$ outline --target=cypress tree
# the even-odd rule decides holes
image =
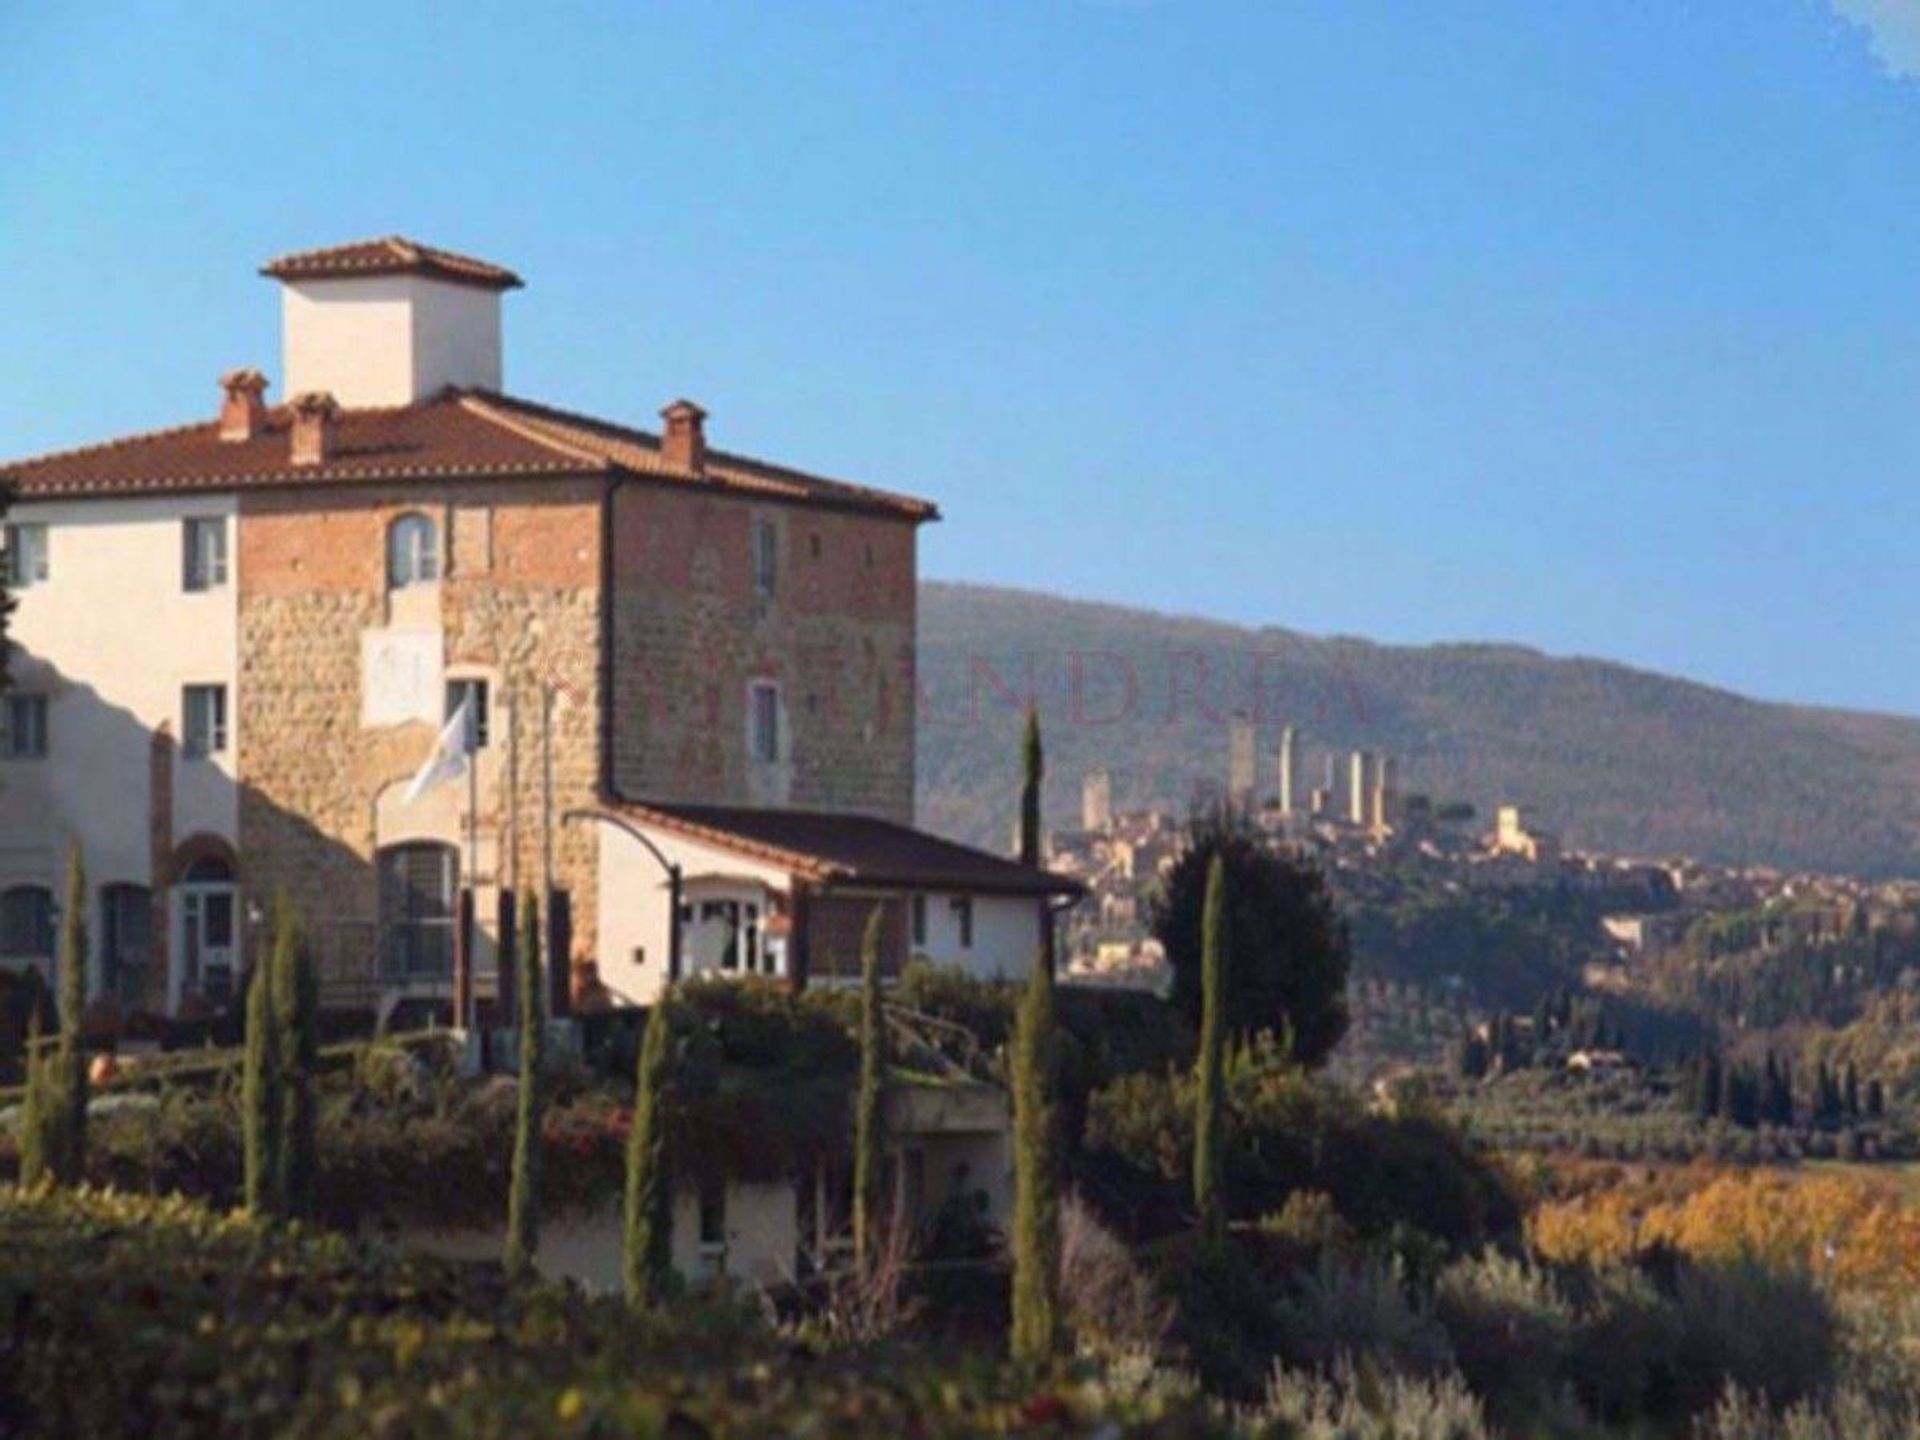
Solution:
[[[1019,831],[1019,861],[1025,865],[1036,868],[1041,862],[1041,793],[1044,770],[1043,753],[1037,707],[1029,706],[1022,746],[1023,779]]]
[[[655,1304],[665,1297],[670,1282],[672,1261],[671,1240],[672,1211],[670,1173],[668,1167],[666,1110],[672,1043],[667,994],[662,994],[651,1009],[637,1063],[635,1099],[626,1157],[623,1245],[623,1279],[627,1301],[637,1307]]]
[[[1859,1078],[1855,1064],[1850,1060],[1845,1066],[1843,1088],[1845,1114],[1850,1119],[1858,1119],[1861,1114],[1861,1102]]]
[[[883,1145],[881,1105],[884,1059],[881,1025],[880,963],[883,910],[876,904],[868,920],[863,938],[860,1025],[860,1069],[856,1099],[853,1208],[854,1249],[857,1263],[864,1267],[871,1258],[871,1246],[876,1237],[883,1171]]]
[[[19,1184],[24,1188],[34,1188],[48,1182],[51,1177],[49,1121],[51,1117],[48,1065],[44,1050],[39,1012],[36,1008],[29,1016],[24,1069],[25,1091],[19,1114]]]
[[[257,1216],[278,1215],[280,1197],[275,1193],[280,1172],[279,1148],[282,1107],[279,1093],[281,1070],[277,1007],[274,1001],[274,967],[271,957],[262,957],[252,965],[245,1004],[245,1046],[242,1081],[243,1141],[243,1199],[246,1210]]]
[[[538,1248],[539,1188],[544,1033],[537,902],[531,892],[522,898],[518,972],[519,1042],[519,1073],[506,1254],[508,1272],[523,1275],[531,1271]]]
[[[1869,1118],[1879,1119],[1883,1117],[1885,1108],[1885,1093],[1882,1081],[1875,1077],[1869,1081],[1866,1090],[1866,1112]]]
[[[70,847],[62,915],[58,967],[60,1034],[54,1060],[55,1144],[49,1155],[57,1180],[76,1185],[84,1178],[89,1079],[82,1033],[87,995],[88,942],[88,889],[83,855],[77,843]]]
[[[1050,959],[1044,952],[1037,960],[1022,1001],[1016,1029],[1013,1060],[1015,1192],[1012,1231],[1012,1355],[1017,1364],[1038,1367],[1050,1360],[1057,1350],[1060,1331],[1060,1280],[1061,1258],[1059,1175],[1052,1084],[1054,1057],[1054,1001]]]
[[[1225,1035],[1224,997],[1229,957],[1225,912],[1225,877],[1223,864],[1217,856],[1210,867],[1203,916],[1203,994],[1202,1025],[1198,1060],[1193,1181],[1195,1203],[1205,1235],[1218,1239],[1224,1232],[1224,1212],[1221,1191],[1225,1163],[1224,1138],[1223,1050]]]
[[[275,1153],[278,1169],[275,1189],[282,1212],[289,1218],[306,1219],[312,1217],[317,1166],[316,1107],[313,1086],[318,1057],[318,1003],[317,980],[297,915],[282,897],[276,897],[272,1000],[276,1013],[275,1035],[281,1069],[280,1091],[281,1121]]]

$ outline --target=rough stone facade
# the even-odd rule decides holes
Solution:
[[[916,526],[901,518],[678,490],[673,485],[627,484],[616,491],[613,515],[613,777],[619,792],[634,799],[786,806],[867,813],[911,824],[914,796]],[[749,688],[756,679],[777,684],[782,716],[782,758],[771,766],[749,756]],[[763,597],[756,575],[754,526],[771,525],[776,557],[772,594]]]
[[[375,856],[397,792],[422,764],[440,727],[437,719],[378,726],[365,724],[363,636],[396,627],[440,633],[446,675],[487,679],[491,732],[477,815],[477,915],[490,922],[497,885],[538,886],[542,867],[541,690],[550,683],[561,693],[552,720],[555,883],[572,893],[576,950],[593,944],[596,856],[592,826],[560,826],[559,813],[595,801],[599,766],[602,482],[586,480],[418,485],[390,491],[338,486],[249,494],[238,523],[239,653],[237,732],[242,879],[256,898],[282,890],[306,916],[329,981],[343,991],[371,966],[378,941],[379,905]],[[405,512],[421,512],[435,520],[444,572],[438,586],[387,592],[387,527]],[[451,818],[448,833],[410,836],[466,845]]]

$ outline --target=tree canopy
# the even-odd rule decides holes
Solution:
[[[1350,964],[1350,942],[1320,869],[1281,853],[1239,812],[1223,807],[1198,813],[1189,823],[1185,846],[1152,904],[1151,925],[1173,970],[1172,1002],[1197,1023],[1202,1009],[1202,918],[1209,867],[1216,854],[1222,861],[1227,897],[1226,930],[1233,938],[1233,963],[1225,987],[1225,1024],[1236,1037],[1268,1031],[1287,1038],[1292,1058],[1310,1067],[1323,1063],[1345,1033],[1349,1017],[1345,994]]]

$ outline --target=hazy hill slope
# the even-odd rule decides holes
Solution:
[[[1016,802],[1018,715],[1003,693],[1033,684],[1039,695],[1048,746],[1047,823],[1077,824],[1080,777],[1101,764],[1116,771],[1116,804],[1184,805],[1196,779],[1226,779],[1228,716],[1242,710],[1259,719],[1261,791],[1274,790],[1279,726],[1289,719],[1304,729],[1307,785],[1322,784],[1322,750],[1380,749],[1399,757],[1402,788],[1471,801],[1487,816],[1498,800],[1520,800],[1570,843],[1644,854],[1689,852],[1705,857],[1877,874],[1920,874],[1920,720],[1756,702],[1708,687],[1600,661],[1553,658],[1521,647],[1461,644],[1411,648],[1247,628],[1015,591],[928,582],[921,589],[920,816],[934,828],[998,848],[1006,846]]]

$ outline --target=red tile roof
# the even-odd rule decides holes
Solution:
[[[339,411],[326,463],[296,468],[290,459],[290,411],[284,406],[271,409],[261,433],[247,441],[223,441],[215,419],[15,462],[0,461],[0,470],[22,500],[223,490],[339,483],[608,474],[893,515],[916,521],[938,518],[935,506],[914,498],[837,481],[713,450],[700,473],[677,471],[663,461],[656,435],[491,392],[449,389],[411,406]]]
[[[886,888],[1043,896],[1080,894],[1084,889],[1077,881],[883,819],[860,815],[798,810],[713,805],[627,802],[615,812],[636,823],[655,825],[739,854],[791,869],[817,883],[863,885]]]
[[[393,274],[420,274],[445,281],[496,290],[519,288],[524,283],[512,271],[479,259],[430,246],[397,235],[318,249],[286,254],[269,261],[259,273],[282,280],[358,277]]]

